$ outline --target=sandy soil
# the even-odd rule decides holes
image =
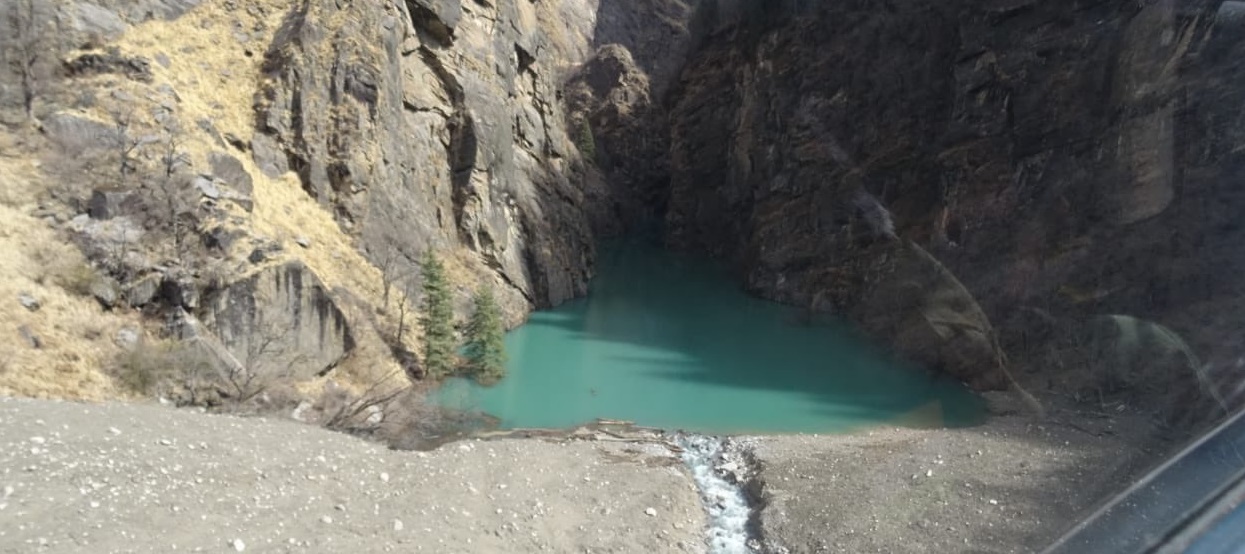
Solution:
[[[651,445],[534,440],[471,441],[452,444],[430,453],[391,451],[372,443],[298,423],[202,414],[148,405],[98,405],[0,398],[0,552],[390,552],[703,552],[704,514],[684,467],[665,449]]]
[[[1156,462],[1173,444],[1156,436],[1149,421],[1140,415],[1118,414],[1112,417],[1088,417],[1065,410],[1041,421],[1018,415],[995,417],[982,427],[948,430],[880,429],[853,436],[797,436],[757,438],[750,441],[759,467],[762,495],[768,502],[759,515],[763,534],[773,552],[1001,553],[1038,551],[1056,539],[1073,523]]]

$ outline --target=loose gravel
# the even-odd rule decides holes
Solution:
[[[293,422],[203,414],[151,405],[89,404],[0,398],[0,553],[58,552],[353,552],[521,553],[534,552],[705,552],[705,517],[694,485],[676,455],[658,445],[538,440],[467,441],[451,444],[431,452],[398,452],[356,438]]]

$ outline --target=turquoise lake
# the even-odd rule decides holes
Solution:
[[[506,335],[508,376],[490,388],[462,379],[451,379],[434,393],[434,401],[445,407],[485,412],[499,419],[502,428],[565,428],[602,418],[631,421],[639,425],[707,433],[846,432],[877,423],[920,427],[963,426],[981,422],[984,412],[981,400],[958,383],[894,361],[846,324],[830,321],[807,322],[800,310],[749,296],[721,269],[636,240],[610,244],[601,249],[589,296],[552,310],[532,314],[528,323]]]

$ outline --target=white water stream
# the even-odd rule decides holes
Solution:
[[[748,526],[751,510],[745,494],[733,476],[744,468],[740,467],[742,460],[731,459],[722,439],[704,436],[679,434],[674,437],[676,443],[684,449],[682,459],[692,474],[709,518],[708,537],[711,554],[750,554]]]

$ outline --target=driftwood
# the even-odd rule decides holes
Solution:
[[[643,443],[658,444],[677,454],[683,453],[684,449],[669,440],[663,430],[649,427],[636,426],[633,422],[620,420],[600,419],[591,424],[570,429],[526,428],[481,432],[463,438],[474,438],[482,440],[498,440],[510,438],[543,438],[553,440],[584,440],[600,442],[629,443]]]

